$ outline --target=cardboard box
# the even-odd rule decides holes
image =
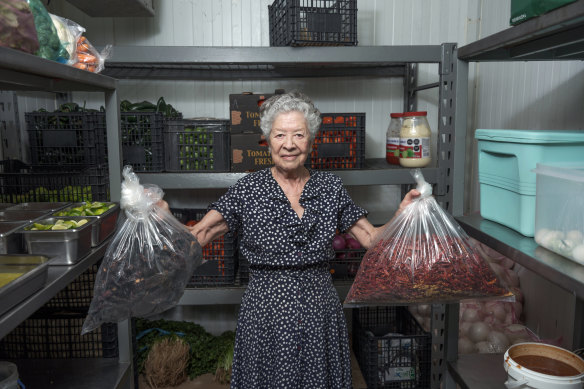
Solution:
[[[528,20],[546,13],[552,10],[576,1],[577,0],[511,0],[511,10],[510,25],[516,25]]]
[[[263,102],[271,97],[275,94],[283,94],[284,90],[277,89],[275,93],[267,94],[256,94],[249,92],[245,92],[241,94],[229,94],[230,108],[230,130],[232,134],[249,133],[261,134],[260,126],[259,109]]]
[[[263,134],[255,133],[243,133],[239,134],[231,134],[231,172],[244,172],[257,171],[273,165],[271,155],[267,143]]]

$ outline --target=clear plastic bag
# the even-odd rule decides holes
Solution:
[[[514,297],[500,280],[487,263],[475,250],[469,237],[453,218],[445,212],[431,195],[431,186],[425,182],[420,170],[415,168],[412,173],[418,184],[419,196],[388,224],[365,254],[353,284],[345,301],[345,306],[352,307],[367,305],[456,302],[464,299]]]
[[[60,41],[63,46],[69,54],[69,60],[66,62],[71,65],[76,62],[76,49],[77,43],[82,34],[86,31],[82,26],[68,19],[53,14],[49,14],[52,20]]]
[[[39,48],[39,44],[33,15],[26,0],[7,0],[0,2],[0,46],[8,47],[32,54],[36,53]]]
[[[48,12],[40,0],[27,0],[30,8],[34,16],[34,21],[36,29],[38,41],[40,46],[38,51],[35,54],[40,57],[62,63],[66,63],[69,58],[69,54],[60,41],[52,20]]]
[[[187,283],[192,276],[194,269],[201,264],[202,256],[201,247],[191,232],[169,212],[159,207],[156,203],[163,198],[163,191],[156,185],[142,186],[130,166],[126,166],[123,171],[122,195],[120,206],[124,213],[120,216],[120,220],[113,238],[107,249],[95,281],[93,298],[90,305],[88,314],[82,328],[82,334],[89,332],[105,322],[115,322],[133,317],[141,317],[146,318],[164,311],[174,306],[182,296]]]
[[[74,57],[71,62],[72,66],[95,73],[100,73],[104,68],[105,61],[112,55],[112,45],[106,45],[102,51],[100,52],[95,48],[85,36],[81,35],[77,41],[75,53]]]

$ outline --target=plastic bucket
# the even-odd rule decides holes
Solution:
[[[17,367],[14,363],[2,361],[0,361],[0,389],[15,389],[19,388],[18,379],[19,378],[18,373]]]
[[[554,389],[582,389],[584,381],[584,359],[573,353],[560,347],[539,343],[520,343],[509,347],[504,356],[504,367],[508,375],[505,385],[508,389],[521,388]],[[571,375],[565,375],[569,372],[565,369],[572,370]],[[516,362],[522,361],[523,365]]]

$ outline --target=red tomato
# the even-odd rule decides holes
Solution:
[[[186,224],[186,226],[191,227],[197,224],[199,222],[195,220],[189,220]]]
[[[328,116],[322,119],[322,123],[325,124],[332,124],[333,122],[333,121],[332,117]]]

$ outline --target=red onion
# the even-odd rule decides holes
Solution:
[[[349,238],[345,238],[347,248],[352,249],[360,249],[361,247],[360,243],[355,239],[351,237]]]
[[[333,239],[332,246],[334,250],[342,250],[346,248],[346,241],[344,237],[340,235],[336,235]]]

